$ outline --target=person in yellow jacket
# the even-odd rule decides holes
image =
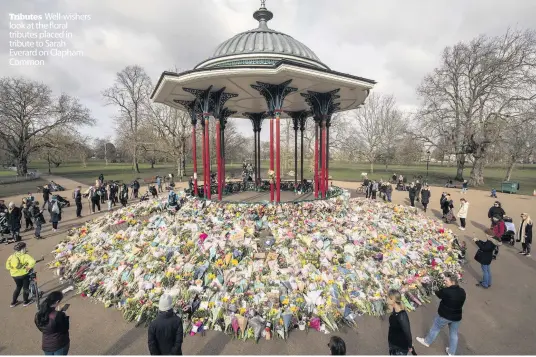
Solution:
[[[29,297],[29,289],[30,279],[28,273],[34,267],[36,263],[35,259],[28,254],[27,253],[26,243],[22,242],[17,242],[14,247],[15,252],[6,260],[6,268],[10,273],[16,284],[16,288],[13,294],[13,298],[10,307],[15,307],[18,303],[18,298],[22,288],[23,292],[23,306],[27,306],[31,304]]]

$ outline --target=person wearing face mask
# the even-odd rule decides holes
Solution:
[[[67,355],[70,347],[69,325],[70,325],[69,317],[65,313],[66,308],[58,306],[63,299],[63,293],[59,291],[52,291],[44,300],[39,307],[34,319],[35,324],[42,333],[42,349],[45,355]]]
[[[531,255],[532,231],[533,225],[532,221],[530,217],[527,213],[521,213],[521,219],[520,228],[518,234],[518,239],[522,244],[522,250],[518,253],[528,257],[532,256]]]
[[[488,213],[488,217],[491,221],[493,217],[503,217],[505,214],[505,212],[500,202],[499,201],[495,201],[492,207],[489,209]]]
[[[22,242],[17,242],[14,247],[15,252],[11,255],[9,257],[6,262],[6,268],[15,282],[16,286],[10,307],[14,307],[19,304],[18,300],[21,290],[23,290],[23,305],[26,307],[32,303],[29,299],[29,283],[30,285],[29,271],[34,268],[37,261],[27,253],[26,243]]]

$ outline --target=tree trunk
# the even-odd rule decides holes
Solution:
[[[372,173],[374,173],[374,164],[371,160],[370,165],[371,174]]]
[[[457,171],[455,179],[456,180],[461,182],[464,181],[463,172],[464,174],[465,162],[465,155],[463,154],[458,154],[460,155],[456,155],[456,159]]]
[[[51,174],[51,164],[50,159],[50,155],[48,152],[47,157],[48,169],[48,173]]]
[[[480,186],[484,184],[484,178],[483,174],[485,163],[485,162],[484,158],[480,155],[474,157],[473,168],[472,166],[471,174],[469,182],[470,185],[475,187]]]
[[[505,176],[504,181],[510,181],[511,177],[511,175],[513,171],[515,164],[515,160],[511,160],[511,161],[508,166],[507,171]]]
[[[182,161],[181,159],[181,155],[178,155],[177,160],[177,172],[179,180],[183,181],[179,178],[181,178],[181,171],[182,167],[181,163]]]
[[[20,154],[18,158],[17,165],[17,175],[21,176],[25,176],[27,173],[27,156],[23,155],[25,154]]]
[[[133,167],[136,173],[140,173],[138,161],[137,154],[137,147],[135,147],[135,149],[133,151]]]

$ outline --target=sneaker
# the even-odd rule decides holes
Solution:
[[[531,254],[529,253],[524,255],[527,257],[531,257]]]
[[[426,347],[430,347],[429,344],[426,343],[424,338],[420,337],[416,337],[416,340],[424,346]]]
[[[26,307],[32,304],[33,302],[34,301],[29,301],[22,304],[24,305],[22,306]]]
[[[451,356],[453,355],[449,353],[449,349],[450,348],[446,347],[446,351],[447,355]]]
[[[19,301],[15,302],[13,305],[13,302],[10,306],[10,308],[12,308],[16,307],[19,303]]]
[[[521,251],[517,253],[520,254],[521,254],[525,255],[526,253],[522,251]]]
[[[460,230],[464,231],[466,229],[463,227],[459,227]]]

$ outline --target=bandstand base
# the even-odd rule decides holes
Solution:
[[[227,202],[240,202],[249,203],[260,202],[270,202],[270,192],[268,191],[259,192],[251,191],[247,191],[245,192],[240,192],[224,196],[222,201]],[[280,197],[282,202],[296,202],[308,200],[314,200],[314,193],[305,193],[297,196],[294,192],[282,191]]]

